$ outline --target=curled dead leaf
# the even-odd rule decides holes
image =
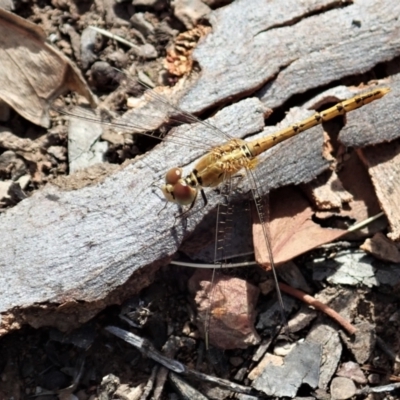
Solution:
[[[284,187],[272,193],[270,197],[270,215],[271,221],[269,225],[270,236],[274,260],[277,265],[290,260],[297,256],[323,244],[328,243],[346,234],[346,230],[325,228],[313,222],[312,218],[313,212],[308,202],[300,192],[299,190],[293,187]],[[253,224],[253,239],[256,258],[257,262],[269,269],[270,263],[263,233],[262,226],[258,222]]]
[[[62,94],[70,90],[77,92],[86,98],[93,107],[95,103],[95,99],[80,73],[61,52],[46,43],[46,36],[42,29],[18,16],[4,10],[0,8],[0,63],[2,67],[0,73],[0,98],[25,118],[38,125],[45,127],[49,126],[48,110],[52,101]]]

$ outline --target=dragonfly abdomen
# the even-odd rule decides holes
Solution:
[[[279,143],[315,126],[341,115],[344,115],[348,112],[354,110],[382,97],[391,90],[388,88],[379,88],[359,95],[347,100],[342,101],[327,109],[321,112],[317,112],[302,121],[280,130],[266,137],[252,141],[248,145],[249,148],[253,157],[255,157]]]

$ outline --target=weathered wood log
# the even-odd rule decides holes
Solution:
[[[396,17],[400,11],[400,5],[390,0],[377,2],[373,0],[346,2],[329,1],[283,2],[276,1],[266,2],[262,0],[252,1],[240,0],[213,13],[210,19],[213,30],[195,50],[194,56],[201,69],[200,77],[194,86],[183,99],[182,106],[190,112],[199,112],[216,104],[222,104],[234,98],[241,98],[260,89],[258,94],[267,106],[273,108],[281,106],[294,95],[329,84],[342,78],[367,72],[380,63],[391,60],[400,54],[400,23]]]
[[[0,216],[0,264],[1,272],[0,311],[3,315],[0,334],[25,321],[33,326],[52,325],[62,329],[70,329],[88,319],[108,304],[118,303],[147,284],[158,266],[166,263],[178,249],[182,241],[215,207],[219,198],[214,190],[208,191],[209,206],[202,208],[200,202],[189,219],[175,218],[181,211],[173,204],[166,205],[159,187],[162,183],[165,171],[178,165],[189,171],[195,160],[204,153],[204,146],[215,141],[215,132],[200,124],[176,128],[165,142],[127,166],[101,174],[90,172],[70,177],[57,185],[51,184]],[[257,170],[263,192],[286,184],[307,182],[330,166],[322,156],[322,127],[316,127],[271,150],[263,156]],[[191,109],[204,109],[231,96],[243,97],[259,87],[277,73],[279,66],[269,67],[268,74],[262,73],[259,66],[253,64],[252,44],[256,50],[261,47],[253,33],[272,30],[279,20],[269,26],[248,17],[252,35],[236,39],[235,54],[242,55],[243,59],[236,58],[237,67],[230,65],[228,54],[223,53],[228,63],[209,79],[216,94],[232,86],[236,91],[214,96],[202,92],[195,95],[207,98],[207,103]],[[253,97],[226,108],[208,121],[235,137],[243,137],[263,130],[266,107]],[[372,136],[399,109],[397,85],[393,92],[383,99],[349,115],[348,119],[355,127],[362,122],[374,107],[383,107],[384,114],[376,113],[374,123],[364,127],[360,135]],[[304,36],[295,36],[297,24],[282,28],[287,32],[271,42],[272,49],[281,46],[292,60],[299,57],[294,49],[296,45],[306,49]],[[385,15],[386,1],[375,12],[376,33],[384,31],[389,38],[395,32],[390,18]],[[188,149],[174,142],[174,135],[185,134],[188,140],[198,139],[199,147]],[[378,53],[376,58],[363,66],[338,74],[335,79],[367,69],[384,60]],[[295,21],[313,11],[292,12],[285,6],[285,19],[280,25]],[[297,92],[321,85],[321,81],[313,81],[313,75],[303,74],[304,85]],[[263,77],[247,86],[237,83],[235,76],[242,76],[240,83],[255,80],[248,74],[251,68]],[[291,121],[303,118],[310,111],[296,110],[287,117]],[[274,58],[268,49],[262,45],[264,68]],[[368,36],[371,26],[361,21],[365,41],[372,40],[376,36]],[[357,58],[369,59],[370,47],[363,46]],[[216,13],[217,17],[231,7],[248,7],[242,0]],[[399,35],[390,40],[392,52],[387,58],[394,56]],[[249,190],[245,181],[238,189],[238,199]],[[349,12],[352,6],[327,12],[332,19],[331,13]],[[288,90],[277,104],[281,104],[293,94],[293,90]],[[306,19],[304,23],[322,17],[324,13]],[[285,44],[285,36],[291,37],[292,46]],[[390,15],[394,15],[396,6],[392,4]],[[217,50],[222,50],[227,45],[222,42]],[[90,185],[82,187],[82,182],[92,181]],[[355,3],[360,10],[365,2]],[[263,134],[276,129],[269,127]],[[293,70],[293,82],[298,73]],[[254,59],[258,59],[260,54],[256,52]],[[255,8],[257,18],[260,10]]]

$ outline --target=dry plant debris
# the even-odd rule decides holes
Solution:
[[[42,28],[0,8],[0,35],[1,39],[0,48],[0,61],[2,66],[0,76],[0,99],[6,103],[24,117],[34,123],[45,127],[49,126],[48,110],[51,103],[54,99],[70,90],[75,91],[86,97],[93,107],[95,104],[95,100],[81,74],[73,65],[67,57],[46,43],[46,35]]]

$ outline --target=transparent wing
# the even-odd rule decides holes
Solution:
[[[206,347],[210,344],[223,348],[229,348],[233,343],[237,344],[249,337],[251,333],[242,324],[244,320],[249,317],[251,313],[247,306],[248,297],[246,291],[242,291],[241,280],[236,277],[236,272],[231,276],[232,269],[225,269],[230,259],[244,256],[243,250],[247,249],[246,242],[251,239],[251,233],[247,228],[251,229],[250,220],[250,210],[243,203],[237,204],[232,201],[232,195],[243,176],[227,177],[220,187],[220,201],[217,207],[217,216],[215,226],[214,253],[214,261],[215,267],[212,272],[208,299],[208,307],[204,322],[204,328]],[[239,290],[240,294],[235,294]]]
[[[106,126],[121,133],[130,133],[143,135],[162,140],[165,139],[163,135],[156,136],[155,131],[162,127],[186,123],[200,123],[204,128],[204,130],[211,131],[213,139],[209,139],[204,144],[204,138],[198,137],[193,137],[189,138],[175,133],[170,140],[175,143],[192,148],[199,148],[207,151],[211,148],[220,144],[232,138],[230,136],[208,122],[202,121],[195,116],[181,109],[174,103],[173,99],[169,99],[163,94],[158,92],[154,89],[149,88],[145,83],[125,77],[127,82],[123,86],[130,87],[140,84],[146,88],[147,90],[141,98],[135,99],[136,107],[130,110],[121,116],[114,116],[109,112],[101,108],[96,112],[91,109],[83,107],[65,108],[53,106],[52,109],[71,118],[77,118]]]
[[[273,256],[272,245],[269,232],[268,225],[268,212],[264,211],[268,209],[269,205],[264,203],[267,201],[268,197],[264,198],[261,195],[261,190],[258,184],[257,172],[253,170],[246,169],[247,178],[250,184],[255,208],[258,220],[259,224],[260,223],[268,256],[277,292],[277,296],[280,307],[283,325],[286,327],[287,323],[282,295],[279,288],[279,284],[275,265]]]
[[[218,132],[219,139],[226,141],[232,139],[230,135],[205,121],[201,120],[194,115],[183,110],[177,106],[170,102],[162,95],[158,93],[143,82],[138,82],[148,89],[147,95],[163,107],[170,116],[171,120],[180,123],[201,123],[206,129],[210,129],[214,132]]]

